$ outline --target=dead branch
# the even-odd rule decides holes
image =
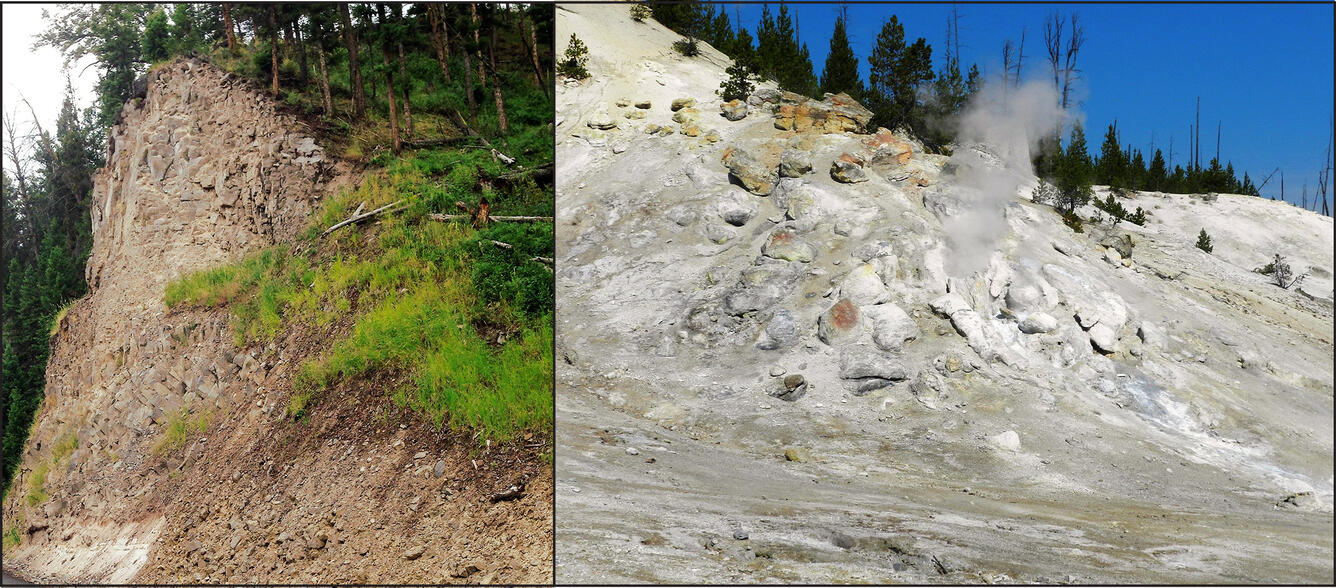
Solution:
[[[489,141],[469,126],[455,108],[450,111],[452,122],[467,133],[469,137],[474,137],[481,141],[491,151],[493,155],[508,165],[513,165],[517,162],[515,159],[506,155],[493,147]]]
[[[490,242],[499,247],[505,249],[509,250],[513,250],[514,246],[507,243],[494,240],[490,240]]]
[[[460,145],[474,139],[471,137],[449,137],[451,138],[429,139],[409,141],[402,141],[403,147],[414,148],[423,148],[443,146],[480,147],[483,146],[465,145]]]
[[[348,219],[334,225],[324,231],[321,235],[323,237],[338,229],[348,225],[357,223],[387,211],[397,210],[403,202],[403,200],[399,200],[361,215],[354,215]]]
[[[490,220],[510,222],[553,222],[554,218],[549,216],[489,216]],[[445,222],[460,220],[471,220],[474,215],[460,214],[444,214],[434,213],[428,215],[428,218],[434,221]]]

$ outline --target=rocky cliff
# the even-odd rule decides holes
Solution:
[[[271,342],[236,348],[227,309],[168,311],[163,304],[164,285],[187,272],[219,266],[265,246],[293,242],[323,198],[357,178],[350,165],[330,158],[300,122],[248,82],[200,61],[177,60],[149,73],[146,94],[126,104],[121,120],[111,130],[109,164],[95,175],[93,217],[94,247],[86,268],[91,293],[73,305],[54,334],[45,397],[12,491],[3,507],[5,529],[17,528],[21,543],[5,550],[5,565],[35,580],[91,582],[348,582],[461,579],[539,580],[550,576],[550,554],[527,544],[551,536],[537,521],[551,519],[540,488],[530,489],[535,502],[487,504],[467,481],[478,466],[462,447],[424,424],[389,426],[371,418],[390,409],[384,394],[342,398],[308,423],[292,424],[283,411],[294,367],[323,350],[324,341],[296,326]]]
[[[680,37],[651,21],[633,22],[624,5],[567,5],[558,10],[558,39],[579,38],[589,47],[591,78],[558,85],[558,460],[558,581],[875,582],[1330,582],[1332,577],[1332,222],[1289,205],[1238,195],[1131,194],[1126,201],[1151,215],[1146,226],[1097,222],[1074,234],[1048,205],[1034,203],[1023,116],[1005,116],[947,156],[925,154],[911,137],[866,127],[866,111],[839,95],[809,100],[762,85],[744,101],[724,103],[716,95],[728,59],[709,47],[690,59],[669,48]],[[1278,251],[1309,273],[1305,286],[1285,291],[1254,271]],[[1217,242],[1214,255],[1192,247],[1202,227]]]

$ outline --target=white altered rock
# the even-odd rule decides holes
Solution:
[[[1018,433],[1013,430],[1009,430],[987,438],[988,442],[996,448],[1013,452],[1020,450],[1020,441]]]
[[[872,333],[873,340],[877,347],[885,351],[900,350],[905,342],[917,338],[920,333],[919,327],[904,311],[894,304],[889,303],[866,307],[862,311]]]
[[[875,267],[871,264],[863,264],[853,269],[840,284],[840,292],[841,296],[860,306],[877,305],[889,299],[889,291],[877,273]]]
[[[1057,319],[1047,313],[1039,312],[1030,314],[1019,322],[1018,327],[1021,332],[1029,334],[1048,333],[1052,332],[1057,329],[1058,323]]]
[[[1110,352],[1114,352],[1118,341],[1116,332],[1110,327],[1100,322],[1089,329],[1090,340],[1093,346],[1101,351]]]

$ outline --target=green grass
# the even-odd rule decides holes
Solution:
[[[198,414],[192,418],[187,408],[182,408],[180,411],[170,417],[161,435],[151,448],[151,452],[156,455],[162,455],[176,450],[185,445],[193,431],[205,433],[212,416],[207,412]]]
[[[73,431],[68,431],[65,435],[58,439],[52,449],[52,458],[53,462],[58,463],[70,455],[78,446],[78,441],[77,434]]]
[[[21,542],[21,536],[18,527],[20,523],[16,521],[14,524],[9,525],[9,527],[3,534],[3,546],[7,549],[18,546]]]
[[[44,460],[35,467],[29,480],[29,491],[26,498],[28,505],[34,507],[46,501],[49,497],[44,488],[46,479],[50,469],[50,462]]]
[[[65,304],[54,314],[48,334],[48,337],[54,337],[59,330],[63,321],[70,308],[74,305],[77,300],[71,300]]]
[[[437,223],[425,217],[432,212],[456,212],[454,201],[475,202],[485,194],[495,214],[552,214],[552,193],[531,183],[478,192],[479,178],[503,174],[504,167],[479,150],[425,150],[387,161],[383,168],[369,173],[358,186],[326,200],[302,238],[313,246],[296,248],[274,247],[253,254],[231,265],[188,275],[169,283],[163,297],[169,308],[229,306],[237,345],[268,341],[295,323],[323,329],[342,319],[352,322],[347,337],[331,341],[322,355],[303,364],[290,394],[286,414],[300,422],[330,387],[386,369],[403,374],[408,383],[388,392],[394,401],[444,427],[478,431],[480,440],[506,441],[525,431],[551,427],[553,271],[532,257],[552,257],[551,224],[500,224],[479,232],[464,222]],[[347,227],[321,238],[324,229],[349,217],[360,205],[364,212],[400,200],[407,202],[405,209],[378,217],[376,224]],[[496,247],[491,240],[511,243],[512,249]],[[498,333],[508,338],[497,345]]]

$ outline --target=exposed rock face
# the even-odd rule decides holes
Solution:
[[[228,309],[165,311],[164,285],[185,273],[224,265],[267,245],[289,243],[310,224],[312,208],[356,177],[349,164],[328,159],[318,142],[263,92],[203,62],[177,59],[148,75],[142,105],[126,104],[122,121],[110,130],[118,148],[94,178],[92,214],[94,245],[86,268],[91,294],[72,305],[52,341],[45,396],[14,488],[3,505],[5,526],[20,519],[34,524],[17,548],[5,547],[5,565],[37,579],[123,583],[196,582],[279,583],[314,577],[337,583],[361,583],[370,577],[422,577],[432,558],[407,563],[387,544],[405,528],[400,512],[429,527],[461,520],[460,507],[438,500],[443,482],[433,477],[432,460],[421,460],[415,469],[383,468],[382,463],[412,463],[419,443],[426,434],[378,440],[358,431],[360,417],[344,421],[327,414],[331,427],[295,424],[284,414],[294,372],[320,344],[295,331],[285,339],[236,348]],[[536,533],[523,515],[504,524],[522,544],[550,545],[550,531]],[[530,566],[527,554],[511,568],[541,573],[491,571],[520,583],[550,581],[550,567]],[[51,466],[43,487],[51,498],[32,507],[24,500],[34,469]],[[154,451],[172,422],[192,429],[182,446]],[[440,452],[451,483],[466,470],[464,456]],[[394,487],[402,496],[380,504],[365,499],[369,487]],[[78,447],[55,463],[53,440],[76,438]],[[552,490],[531,483],[528,491],[540,513]],[[462,559],[478,554],[457,543],[450,549]],[[504,519],[533,506],[500,508]],[[348,557],[358,557],[357,565],[332,566]]]
[[[803,132],[812,131],[827,133],[861,132],[872,118],[872,113],[846,94],[826,94],[823,100],[816,101],[792,92],[782,92],[775,113],[775,129]]]
[[[115,520],[130,504],[123,498],[132,490],[151,490],[164,472],[141,479],[151,446],[178,410],[198,414],[228,411],[256,400],[251,396],[269,373],[271,363],[231,349],[231,329],[225,312],[165,314],[162,300],[165,283],[181,275],[231,261],[251,250],[292,239],[309,221],[311,210],[328,191],[348,180],[349,165],[330,161],[312,138],[302,135],[293,119],[277,112],[274,104],[243,81],[197,60],[177,60],[149,74],[143,103],[127,102],[120,122],[109,131],[117,148],[106,166],[95,174],[91,209],[94,244],[85,270],[91,293],[71,307],[53,343],[47,374],[47,395],[24,460],[30,470],[45,454],[36,444],[72,433],[79,441],[66,474],[48,477],[48,493],[76,507],[43,510],[49,524],[74,531],[86,519]],[[133,577],[144,557],[97,556],[71,563],[66,578],[125,581]],[[129,544],[146,551],[160,526],[150,521],[127,528]],[[6,517],[19,514],[18,491],[5,506]],[[36,550],[46,549],[40,541],[24,542]]]
[[[736,121],[741,120],[747,116],[748,112],[748,105],[744,102],[736,99],[720,105],[721,114],[729,121]]]
[[[731,176],[735,178],[748,190],[758,195],[769,195],[773,190],[778,179],[777,170],[766,164],[759,158],[740,148],[727,148],[722,157],[723,163],[727,168]]]

